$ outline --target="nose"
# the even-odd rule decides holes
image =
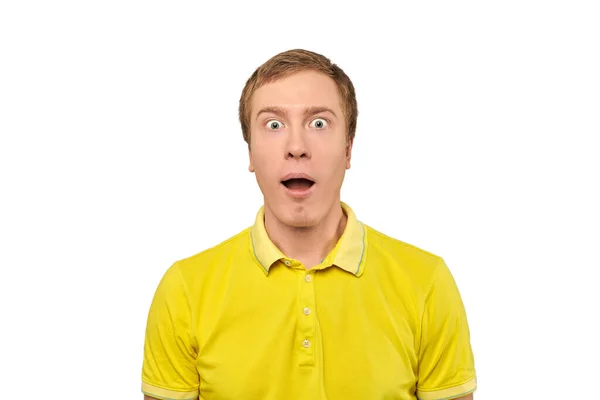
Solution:
[[[286,159],[295,158],[299,159],[304,158],[310,158],[311,156],[308,148],[304,130],[302,129],[291,129],[289,133],[286,149]]]

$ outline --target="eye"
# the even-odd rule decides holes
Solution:
[[[276,130],[280,129],[283,125],[280,121],[274,120],[270,120],[272,121],[268,121],[266,125],[266,128],[272,130]]]
[[[317,118],[311,122],[310,126],[319,129],[324,129],[328,124],[328,123],[325,119],[321,118]]]

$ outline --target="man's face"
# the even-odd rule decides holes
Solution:
[[[347,144],[347,133],[339,95],[334,81],[325,75],[314,71],[301,71],[259,88],[252,96],[251,109],[250,171],[256,173],[256,178],[265,200],[265,211],[273,213],[276,218],[288,226],[309,227],[318,224],[327,214],[332,207],[339,204],[341,187],[346,169],[350,168],[351,144]]]

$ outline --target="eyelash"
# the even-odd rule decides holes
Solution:
[[[325,121],[328,126],[331,123],[329,119],[324,117],[316,117],[310,121],[312,122],[318,119],[321,119]]]
[[[331,122],[328,118],[320,116],[317,116],[310,121],[311,123],[316,120],[319,119],[325,120],[327,125],[329,125]],[[266,126],[268,126],[268,124],[274,121],[280,122],[282,125],[283,123],[277,119],[269,119],[263,124]]]

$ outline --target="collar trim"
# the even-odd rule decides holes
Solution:
[[[348,219],[343,233],[333,250],[325,257],[324,261],[333,259],[332,264],[358,277],[362,275],[366,258],[367,241],[366,228],[356,217],[352,209],[345,202],[340,202],[342,208]],[[250,245],[253,254],[264,273],[268,275],[270,268],[276,261],[283,260],[288,258],[275,245],[270,239],[266,231],[264,221],[264,206],[262,206],[257,213],[254,225],[250,229]]]

